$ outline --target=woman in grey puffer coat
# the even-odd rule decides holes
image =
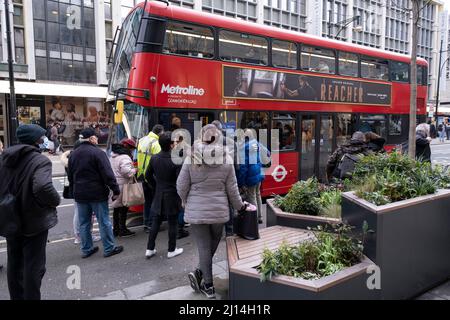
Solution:
[[[232,158],[226,152],[220,139],[221,133],[214,125],[207,125],[202,128],[201,139],[195,142],[191,156],[186,158],[177,181],[177,191],[185,208],[185,221],[191,224],[192,232],[198,247],[199,257],[199,268],[189,274],[189,278],[192,288],[197,292],[201,291],[209,298],[215,297],[212,274],[212,260],[221,238],[224,225],[229,219],[229,201],[235,209],[242,210],[246,207],[239,194]]]

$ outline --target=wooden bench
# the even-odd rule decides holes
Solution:
[[[260,230],[260,239],[249,241],[236,236],[227,238],[227,247],[229,274],[229,291],[230,299],[343,299],[347,298],[360,299],[376,299],[378,293],[374,290],[368,290],[366,284],[366,278],[371,275],[366,274],[367,268],[373,264],[367,257],[360,263],[329,276],[316,280],[308,280],[286,276],[276,276],[269,281],[261,282],[259,273],[256,268],[261,262],[263,249],[275,250],[284,242],[293,245],[306,241],[314,239],[314,235],[311,231],[281,226],[273,226]]]

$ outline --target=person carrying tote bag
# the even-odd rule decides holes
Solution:
[[[137,205],[142,205],[145,201],[144,197],[144,193],[142,183],[137,181],[136,177],[133,177],[131,182],[123,186],[123,197],[122,201],[124,206],[129,207]]]
[[[117,199],[112,202],[113,212],[113,232],[114,236],[127,237],[135,235],[135,233],[126,228],[126,223],[127,215],[129,206],[140,204],[143,204],[144,200],[142,185],[141,183],[137,183],[135,175],[137,171],[133,164],[132,157],[132,152],[135,148],[135,142],[131,139],[123,139],[117,144],[112,144],[111,163],[113,171],[121,192]]]

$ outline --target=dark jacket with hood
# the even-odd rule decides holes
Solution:
[[[152,202],[151,211],[152,215],[170,216],[177,215],[182,208],[181,205],[181,200],[178,194],[176,185],[178,176],[181,169],[181,165],[175,164],[172,160],[170,151],[162,151],[151,158],[145,175],[146,181],[148,181],[155,191],[154,197]]]
[[[21,223],[21,235],[28,236],[36,235],[53,227],[57,224],[57,212],[56,208],[60,203],[60,196],[53,186],[52,179],[52,163],[47,157],[41,154],[39,149],[35,146],[20,144],[6,149],[2,154],[0,158],[0,173],[2,189],[7,186],[16,197],[17,205]]]
[[[416,132],[416,159],[425,162],[431,162],[431,152],[430,143],[428,139],[427,138],[426,134],[419,131],[420,132]]]
[[[111,188],[114,195],[120,195],[120,190],[118,185],[109,160],[105,152],[96,146],[88,142],[83,142],[71,153],[69,158],[68,175],[71,190],[73,191],[73,195],[76,202],[84,203],[89,202],[100,202],[108,200]]]
[[[368,147],[366,143],[358,140],[351,140],[349,143],[339,146],[331,156],[328,160],[327,167],[327,177],[330,178],[335,175],[337,167],[339,164],[344,154],[349,154],[353,155],[360,154],[366,155],[371,152]]]

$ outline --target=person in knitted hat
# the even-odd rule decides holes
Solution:
[[[45,137],[46,131],[46,130],[40,126],[35,124],[23,124],[25,125],[20,125],[16,131],[16,135],[18,140],[20,144],[31,145],[38,145],[42,143],[43,143]]]
[[[60,203],[60,196],[54,187],[52,181],[52,164],[48,157],[42,155],[38,146],[44,141],[46,129],[34,124],[26,124],[18,127],[16,134],[19,143],[4,150],[0,159],[0,198],[13,197],[19,221],[12,219],[5,221],[7,215],[0,215],[0,235],[6,236],[8,261],[7,270],[9,294],[12,300],[38,300],[42,297],[40,290],[42,279],[45,273],[46,249],[48,230],[57,224],[57,212],[56,208]],[[0,212],[5,212],[5,202],[0,202]],[[8,231],[3,228],[8,225],[16,226]]]

